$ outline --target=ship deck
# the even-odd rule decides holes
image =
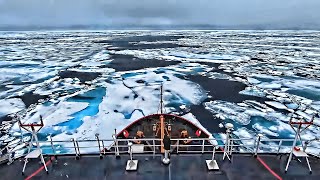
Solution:
[[[49,157],[45,158],[48,165],[49,174],[47,174],[41,166],[38,159],[30,161],[27,166],[24,177],[21,173],[23,165],[23,159],[16,160],[10,165],[4,164],[0,165],[1,180],[13,179],[17,180],[22,179],[35,179],[39,180],[46,179],[89,179],[93,180],[108,179],[119,179],[123,180],[128,179],[153,179],[175,179],[179,180],[192,179],[218,179],[227,180],[274,179],[297,179],[301,180],[306,179],[320,179],[320,159],[313,157],[309,157],[313,173],[309,175],[309,171],[305,161],[299,162],[295,160],[292,161],[286,174],[284,172],[287,155],[281,155],[262,154],[255,158],[250,154],[233,154],[231,164],[228,160],[222,161],[222,154],[216,154],[216,159],[220,168],[220,171],[208,171],[205,160],[211,158],[211,154],[172,154],[170,166],[161,164],[162,155],[158,154],[154,156],[149,154],[135,154],[133,158],[139,160],[138,166],[138,170],[129,172],[125,170],[127,161],[130,157],[126,154],[117,159],[112,155],[106,156],[100,160],[98,155],[91,155],[81,156],[80,160],[75,160],[75,156],[58,156],[57,160],[50,161]]]

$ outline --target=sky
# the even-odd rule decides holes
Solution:
[[[320,29],[320,0],[0,0],[0,28],[21,27],[52,27],[67,28],[71,26],[96,27],[131,27],[156,26],[160,27],[175,26],[192,26],[196,27],[202,25],[237,28],[261,28],[272,29],[283,28]]]

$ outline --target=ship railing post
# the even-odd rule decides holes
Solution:
[[[309,144],[309,141],[306,141],[304,144],[303,148],[303,152],[305,152]]]
[[[103,159],[101,147],[99,136],[99,133],[96,133],[95,136],[97,140],[99,151],[99,158],[102,159]]]
[[[81,155],[80,150],[79,144],[77,140],[76,139],[76,143],[78,151],[79,159]]]
[[[203,138],[202,143],[202,155],[204,153],[205,145],[205,140]]]
[[[53,141],[51,133],[49,137],[50,137],[50,142],[53,153],[56,160],[57,160],[57,156],[55,148],[53,144]]]
[[[119,144],[117,137],[117,131],[118,130],[114,129],[114,135],[112,136],[114,140],[115,148],[115,154],[117,159],[121,158],[120,157],[119,146],[118,142]]]
[[[127,145],[128,149],[128,153],[130,149],[129,150],[129,145],[130,141],[128,140],[126,141],[128,146]]]
[[[76,142],[74,138],[71,138],[71,142],[73,142],[75,152],[76,158],[76,160],[79,160],[80,159],[78,151]]]
[[[177,140],[177,148],[176,146],[177,150],[177,155],[179,152],[179,141],[181,140]]]
[[[120,158],[119,148],[118,143],[118,139],[117,141],[116,135],[112,135],[114,142],[114,147],[115,155],[117,159]]]
[[[212,158],[212,162],[214,160],[216,147],[214,145],[213,147],[213,151]]]
[[[105,156],[105,149],[104,140],[101,140],[102,143],[103,153]]]
[[[278,147],[277,154],[279,154],[283,141],[284,140],[280,140]]]
[[[229,141],[230,145],[228,146],[230,147],[229,151],[229,155],[232,156],[233,150],[233,139],[231,138],[229,139],[230,143]]]
[[[257,157],[258,152],[261,139],[261,137],[264,135],[261,134],[256,135],[258,136],[258,138],[255,152],[254,157]]]
[[[257,142],[257,138],[254,138],[254,140],[252,150],[252,155],[256,154],[255,153],[255,147]]]
[[[77,155],[77,152],[74,140],[74,138],[71,138],[70,140],[73,144],[75,152],[75,155]]]
[[[133,159],[132,155],[133,157],[132,150],[132,143],[128,144],[130,158],[131,162]]]
[[[152,140],[153,144],[153,158],[155,155],[156,151],[155,140],[154,139]]]

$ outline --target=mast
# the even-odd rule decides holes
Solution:
[[[165,133],[165,129],[164,131],[165,125],[165,121],[164,123],[165,119],[164,117],[161,113],[160,118],[160,129],[161,127],[160,131],[161,135],[160,133],[160,138],[163,139],[164,139]],[[161,153],[164,153],[164,145],[162,140],[161,143]]]
[[[160,113],[163,114],[163,85],[161,82],[160,93],[160,97],[161,95],[160,100]]]
[[[160,114],[161,112],[160,119],[160,129],[161,127],[160,131],[161,135],[160,133],[160,138],[163,139],[165,134],[164,135],[165,131],[164,133],[165,129],[164,131],[165,127],[165,119],[163,115],[163,85],[161,82],[160,93]],[[164,153],[164,150],[163,141],[161,141],[161,153]]]

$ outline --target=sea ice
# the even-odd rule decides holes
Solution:
[[[25,107],[25,105],[21,99],[15,98],[11,98],[13,99],[6,99],[0,100],[0,117],[15,113],[24,109]]]
[[[278,109],[287,109],[287,107],[281,103],[274,101],[265,101],[265,103],[269,105]]]
[[[206,97],[206,92],[195,83],[188,81],[188,77],[195,74],[210,78],[232,79],[234,81],[242,82],[248,86],[239,93],[260,97],[269,98],[266,103],[253,101],[245,101],[237,104],[216,101],[206,102],[205,106],[214,116],[219,117],[225,121],[234,121],[236,126],[236,133],[241,133],[243,137],[247,137],[251,134],[264,133],[271,137],[277,135],[282,138],[293,138],[294,132],[288,124],[289,119],[284,110],[297,110],[296,115],[310,119],[313,113],[319,112],[320,108],[319,84],[320,71],[318,39],[319,33],[315,31],[310,32],[302,31],[107,31],[95,32],[91,31],[71,32],[0,32],[1,41],[0,46],[0,81],[2,85],[0,89],[0,116],[28,111],[26,117],[27,123],[38,119],[39,114],[43,113],[46,126],[41,133],[46,137],[46,133],[62,131],[56,125],[70,120],[77,113],[81,113],[91,103],[81,102],[70,102],[66,100],[77,95],[99,87],[105,88],[106,92],[98,106],[96,115],[82,117],[83,124],[73,132],[63,132],[54,136],[56,140],[68,140],[72,137],[79,139],[93,139],[96,132],[100,133],[101,137],[110,139],[114,128],[120,130],[135,119],[151,113],[157,113],[159,100],[159,83],[164,83],[164,90],[165,110],[169,112],[181,111],[182,106],[185,111],[193,104],[201,104]],[[176,60],[182,62],[175,65],[161,68],[149,68],[136,71],[119,72],[106,66],[112,61],[110,54],[127,54],[139,58],[165,60]],[[68,70],[86,72],[101,72],[101,77],[83,84],[76,78],[59,79],[57,75],[62,70]],[[169,48],[146,48],[131,50],[114,45],[111,40],[125,38],[131,39],[129,44],[145,44],[151,46],[166,43],[176,44],[181,46]],[[22,101],[16,97],[22,95],[27,92],[33,92],[51,97],[51,101],[40,100],[39,105],[33,105],[26,111]],[[156,36],[179,36],[179,38],[162,41],[133,41],[136,34],[147,37]],[[310,138],[317,137],[319,129],[311,127],[302,138]],[[17,124],[9,132],[14,136],[19,136]],[[258,116],[263,118],[253,122],[252,116]],[[60,145],[60,153],[67,152]],[[320,145],[315,142],[312,151]],[[319,123],[319,118],[315,118],[315,122]],[[289,149],[284,147],[281,151]],[[153,87],[146,86],[157,84]],[[218,67],[213,63],[219,63]],[[224,74],[220,72],[229,72]]]

